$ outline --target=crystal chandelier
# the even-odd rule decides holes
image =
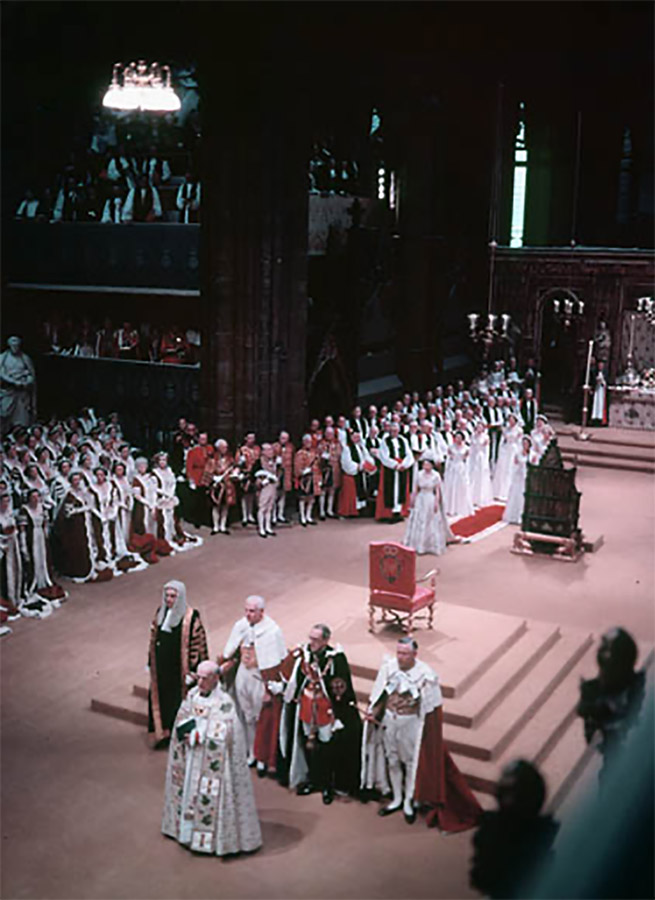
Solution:
[[[116,63],[113,67],[112,81],[103,99],[103,106],[111,109],[123,111],[174,112],[180,110],[181,104],[171,84],[170,66],[161,65],[154,61],[149,67],[144,60],[123,67],[122,63]],[[122,85],[120,80],[122,70]]]

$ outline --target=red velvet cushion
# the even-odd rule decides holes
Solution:
[[[372,590],[369,599],[369,605],[383,607],[407,612],[416,611],[430,605],[434,600],[434,592],[433,588],[417,587],[412,598],[397,594],[382,591]]]

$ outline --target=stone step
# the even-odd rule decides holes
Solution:
[[[560,628],[552,625],[538,625],[529,627],[522,637],[501,656],[487,672],[485,677],[476,682],[462,697],[450,700],[444,707],[444,721],[468,728],[478,727],[502,702],[505,698],[548,652],[560,638]]]
[[[590,442],[593,447],[618,448],[628,448],[648,453],[655,451],[655,433],[651,431],[630,430],[624,429],[620,430],[614,429],[594,429]],[[575,440],[576,444],[580,443],[574,436],[579,433],[579,426],[566,425],[555,429],[560,443],[568,439]]]
[[[477,728],[467,728],[460,725],[446,724],[444,728],[444,736],[451,752],[483,760],[496,760],[532,718],[536,712],[577,663],[591,645],[592,636],[578,633],[563,633],[560,638],[532,670],[529,675],[507,694],[500,708]]]
[[[527,620],[515,622],[511,631],[497,644],[493,647],[476,663],[469,666],[467,672],[463,671],[459,678],[453,680],[453,684],[444,683],[441,685],[443,696],[447,698],[461,697],[485,676],[490,670],[525,634],[528,628]]]
[[[600,446],[592,442],[576,441],[572,439],[560,439],[558,443],[562,453],[574,453],[583,458],[606,459],[655,464],[655,451],[651,451],[647,448],[639,447],[630,448],[617,446],[616,450],[612,445],[607,444]]]
[[[638,472],[646,474],[653,474],[655,471],[655,464],[646,462],[641,462],[636,460],[632,461],[626,459],[620,460],[607,457],[602,458],[598,457],[581,456],[568,450],[562,450],[562,458],[564,462],[573,464],[577,467],[583,466],[590,467],[616,470]]]
[[[592,644],[562,681],[535,713],[528,723],[497,759],[490,761],[461,757],[461,767],[469,782],[474,789],[491,793],[502,769],[507,763],[519,758],[528,760],[541,767],[546,759],[576,717],[575,712],[579,696],[579,681],[581,677],[592,677],[596,669],[596,646]]]
[[[460,608],[457,615],[466,615],[466,622],[470,628],[470,634],[477,630],[476,642],[479,653],[474,658],[462,652],[461,638],[440,645],[437,639],[432,647],[428,633],[419,637],[436,661],[431,662],[442,678],[441,685],[442,694],[446,698],[461,697],[474,685],[526,634],[528,626],[526,621],[512,617],[488,616],[482,620],[487,632],[481,628],[475,609]],[[351,662],[351,670],[356,688],[367,701],[378,669]],[[448,630],[449,617],[453,614],[452,610],[437,606],[436,627]]]
[[[547,810],[553,813],[557,810],[575,783],[580,777],[596,751],[585,743],[582,724],[576,717],[571,723],[541,767],[547,786]]]

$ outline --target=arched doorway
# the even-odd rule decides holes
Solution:
[[[547,289],[540,294],[537,301],[537,319],[540,330],[538,344],[540,351],[541,391],[541,403],[559,407],[564,413],[565,418],[569,420],[573,412],[578,389],[577,380],[577,346],[580,324],[580,316],[572,316],[568,322],[560,315],[556,314],[554,301],[559,299],[561,311],[566,300],[572,301],[576,307],[582,299],[571,288],[556,287]]]

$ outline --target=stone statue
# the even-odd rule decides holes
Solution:
[[[605,364],[605,368],[609,369],[610,354],[612,341],[610,331],[606,322],[602,319],[599,320],[594,340],[594,356],[597,362],[601,361]]]
[[[0,356],[0,426],[4,434],[17,425],[28,426],[32,424],[36,415],[36,381],[35,370],[31,359],[21,349],[21,338],[12,335],[7,342],[7,349]]]

